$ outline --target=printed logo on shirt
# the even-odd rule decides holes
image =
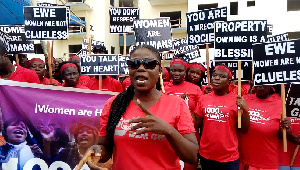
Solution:
[[[219,122],[227,122],[227,120],[229,117],[229,113],[223,114],[223,111],[221,111],[222,108],[226,108],[226,106],[218,106],[208,105],[208,107],[204,108],[205,117],[207,117],[207,120],[211,120]]]
[[[300,123],[300,118],[296,118],[292,117],[290,118],[291,124],[294,124],[299,125]]]
[[[270,117],[264,117],[264,116],[267,112],[262,110],[249,108],[249,110],[250,122],[262,124],[265,124],[265,122],[270,121]]]
[[[132,127],[138,124],[139,123],[128,123],[129,121],[129,119],[127,120],[122,117],[117,125],[115,130],[115,134],[113,135],[121,136],[125,136],[127,133],[130,138],[148,139],[155,140],[164,141],[166,140],[165,135],[158,134],[152,133],[148,133],[148,132],[139,135],[135,134],[136,131],[131,130]],[[141,129],[136,129],[139,130]]]
[[[179,97],[181,97],[181,95],[185,94],[183,93],[175,93],[173,94],[168,94],[171,95],[175,95]],[[189,102],[189,99],[187,95],[184,99],[188,107],[189,107],[188,100]]]

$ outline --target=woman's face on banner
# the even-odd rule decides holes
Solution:
[[[80,146],[90,147],[90,146],[94,145],[96,141],[94,141],[95,139],[94,132],[91,128],[87,127],[82,127],[79,131],[78,129],[77,135],[78,133],[77,137],[77,141]]]
[[[7,138],[7,142],[16,145],[24,142],[27,136],[27,127],[24,122],[20,121],[18,122],[13,122],[8,126],[6,130]]]

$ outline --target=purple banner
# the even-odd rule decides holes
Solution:
[[[2,134],[5,140],[6,144],[0,146],[0,162],[2,169],[18,170],[21,169],[33,169],[45,167],[60,167],[63,169],[75,168],[84,153],[78,151],[83,148],[96,143],[98,139],[98,131],[100,124],[100,117],[105,101],[117,93],[96,93],[90,90],[61,87],[39,85],[35,84],[14,82],[5,80],[0,80],[0,104],[2,112],[3,122]],[[67,157],[71,155],[72,159]]]

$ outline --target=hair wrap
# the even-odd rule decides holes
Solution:
[[[166,81],[169,81],[169,72],[168,71],[164,66],[163,70],[167,79]]]
[[[226,66],[222,65],[218,65],[214,68],[214,72],[215,70],[219,70],[223,71],[227,73],[229,77],[229,79],[232,79],[232,75],[233,77],[232,73]]]
[[[184,60],[176,58],[177,59],[173,59],[170,63],[170,67],[175,64],[179,64],[184,66],[185,69],[189,68],[188,67],[188,65]]]
[[[78,70],[77,66],[75,64],[71,63],[67,63],[63,65],[60,70],[60,74],[62,74],[62,73],[66,68],[73,67],[77,69]]]
[[[80,57],[75,55],[73,57],[72,55],[69,59],[70,62],[73,58],[80,60]]]
[[[188,68],[199,68],[203,74],[204,72],[205,74],[205,68],[200,64],[194,63],[190,63],[192,64],[188,64]]]
[[[45,65],[45,62],[39,58],[34,58],[32,59],[28,61],[27,60],[26,67],[29,67],[31,63],[35,62],[39,62]]]

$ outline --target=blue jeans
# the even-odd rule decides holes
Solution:
[[[226,162],[220,162],[212,160],[207,159],[203,157],[200,154],[200,161],[202,169],[203,170],[239,170],[239,159],[234,161]]]

